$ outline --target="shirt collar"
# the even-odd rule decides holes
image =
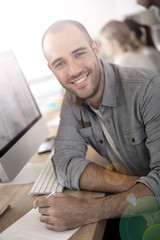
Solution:
[[[117,98],[116,100],[117,92],[117,80],[116,76],[115,71],[112,64],[109,64],[102,61],[102,63],[104,71],[105,82],[104,86],[104,90],[102,102],[101,106],[102,105],[113,107],[116,107],[117,105]]]
[[[116,107],[117,105],[117,98],[116,100],[117,92],[117,80],[115,72],[115,69],[114,69],[112,64],[107,63],[101,60],[104,72],[104,82],[105,80],[104,86],[104,90],[103,97],[101,105],[112,107]],[[76,105],[78,106],[82,106],[86,108],[90,109],[90,108],[87,102],[80,99],[76,97]]]

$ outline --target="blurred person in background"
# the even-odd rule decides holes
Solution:
[[[137,3],[147,8],[152,7],[150,6],[155,6],[160,8],[160,0],[137,0]]]
[[[112,20],[105,24],[100,33],[100,38],[102,51],[105,53],[108,58],[110,63],[111,62],[122,66],[129,67],[140,67],[149,69],[157,73],[160,73],[160,70],[158,64],[153,61],[149,56],[147,57],[144,53],[142,49],[142,43],[136,38],[137,37],[132,35],[127,25],[123,22],[115,20]],[[160,59],[159,57],[159,61],[160,63]]]
[[[142,52],[146,57],[150,58],[157,67],[157,70],[159,74],[160,72],[160,53],[156,48],[153,41],[152,36],[152,32],[150,26],[143,24],[140,23],[132,19],[127,18],[127,19],[124,20],[124,23],[127,24],[127,25],[130,30],[131,38],[135,39],[139,42],[140,48]]]
[[[146,8],[146,9],[150,9],[150,8],[154,9],[155,13],[155,15],[158,21],[160,21],[160,0],[136,0],[137,4],[138,4]]]
[[[138,22],[133,19],[129,18],[127,18],[123,21],[126,25],[127,24],[128,27],[131,32],[131,36],[136,37],[139,42],[143,48],[144,47],[146,46],[148,47],[152,47],[156,49],[152,38],[152,34],[150,26],[143,24],[142,24]]]

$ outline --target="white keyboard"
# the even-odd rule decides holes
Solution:
[[[51,158],[49,158],[45,164],[38,177],[32,187],[29,193],[30,195],[47,194],[48,194],[55,191],[60,192],[64,191],[63,190],[63,187],[58,183],[56,175]]]

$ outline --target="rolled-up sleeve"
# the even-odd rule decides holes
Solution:
[[[85,160],[86,153],[87,149],[87,144],[85,140],[82,136],[79,131],[80,125],[74,112],[72,108],[72,104],[69,98],[66,96],[63,102],[62,106],[61,115],[61,119],[57,135],[55,141],[55,152],[53,157],[52,158],[55,167],[58,180],[61,185],[68,188],[73,189],[79,189],[79,179],[85,168],[90,162],[89,160]]]
[[[141,112],[147,138],[146,139],[146,146],[149,150],[150,156],[150,171],[148,175],[140,177],[140,179],[136,182],[140,182],[145,184],[146,185],[154,192],[155,196],[160,197],[160,77],[155,77],[147,86],[144,93],[143,97],[141,100]]]

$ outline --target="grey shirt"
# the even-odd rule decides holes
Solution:
[[[105,83],[103,99],[99,109],[102,115],[109,133],[113,140],[116,147],[123,159],[125,163],[134,175],[141,176],[137,182],[141,182],[148,186],[153,191],[156,196],[160,197],[160,76],[146,69],[134,68],[126,68],[116,65],[103,63],[105,78]],[[55,153],[53,157],[58,179],[63,186],[74,189],[79,189],[79,179],[85,168],[91,161],[85,159],[88,143],[101,155],[111,162],[114,162],[114,158],[107,152],[107,141],[104,135],[99,121],[96,115],[85,101],[77,101],[77,97],[67,91],[62,105],[60,126],[55,141]]]

